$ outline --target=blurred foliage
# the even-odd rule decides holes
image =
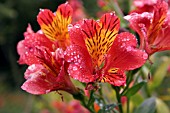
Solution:
[[[20,66],[17,63],[19,56],[17,55],[16,48],[18,41],[24,39],[23,34],[25,31],[27,27],[28,23],[30,23],[35,31],[39,30],[39,26],[36,20],[36,17],[38,13],[40,8],[46,8],[50,9],[54,12],[56,10],[58,5],[65,2],[64,0],[36,0],[38,1],[32,0],[27,1],[23,0],[14,0],[16,1],[10,0],[1,0],[0,5],[0,50],[1,54],[0,59],[0,80],[1,86],[3,86],[0,90],[7,89],[15,89],[17,86],[17,90],[23,81],[23,74],[26,68],[22,66],[18,67]],[[4,87],[8,87],[9,88],[4,88]]]

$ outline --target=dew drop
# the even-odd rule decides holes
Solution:
[[[77,70],[77,66],[74,66],[73,69],[75,72]]]
[[[147,59],[148,57],[148,56],[145,52],[142,57],[144,58],[142,59]]]
[[[77,60],[77,56],[74,56],[74,59]]]
[[[130,39],[128,38],[125,40],[130,41]]]
[[[80,26],[81,25],[77,24],[73,27],[78,28],[80,28]]]
[[[71,31],[69,30],[73,28],[73,26],[74,25],[70,24],[68,26],[68,31]]]
[[[45,9],[40,9],[42,8],[38,9],[43,12],[44,10]]]
[[[34,70],[36,66],[34,65],[36,64],[33,64],[27,68],[31,71],[33,71]]]
[[[129,15],[126,16],[124,16],[124,19],[129,20],[133,17]]]
[[[50,89],[45,91],[46,93],[46,94],[50,92],[51,90]]]
[[[81,63],[81,59],[78,59],[78,63]]]
[[[113,15],[113,13],[110,13],[110,15]]]
[[[130,46],[126,48],[127,51],[131,51],[132,49]]]

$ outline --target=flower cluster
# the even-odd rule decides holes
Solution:
[[[120,19],[114,12],[106,13],[101,16],[99,20],[87,19],[81,19],[77,22],[72,22],[74,11],[71,6],[67,3],[60,5],[55,13],[54,13],[47,9],[41,9],[37,17],[37,20],[41,29],[35,33],[29,24],[27,30],[24,34],[25,39],[19,42],[17,46],[18,54],[20,55],[19,64],[26,64],[29,66],[25,73],[25,77],[26,81],[21,88],[29,93],[38,95],[60,90],[65,91],[73,95],[79,95],[79,90],[71,80],[74,79],[86,84],[86,90],[97,90],[101,88],[97,85],[106,82],[110,84],[114,87],[119,87],[126,86],[126,72],[132,70],[139,68],[144,65],[150,55],[163,50],[170,50],[170,31],[168,9],[168,5],[165,1],[159,0],[152,3],[148,1],[143,2],[140,0],[135,0],[134,4],[137,8],[124,18],[129,21],[131,28],[139,34],[140,40],[137,40],[136,36],[129,32],[120,32]]]
[[[148,12],[136,13],[135,12],[139,12],[139,10],[138,9],[133,11],[130,15],[125,16],[125,20],[126,18],[130,23],[130,27],[138,33],[140,37],[140,49],[143,49],[150,55],[156,52],[166,50],[170,50],[170,40],[169,33],[170,27],[169,22],[170,20],[168,12],[168,4],[164,1],[159,0],[155,3],[156,4],[152,3],[152,8],[143,8],[147,6],[145,5],[150,3],[151,2],[147,2],[142,5],[143,7],[141,8],[139,8]]]

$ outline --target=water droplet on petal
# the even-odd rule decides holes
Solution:
[[[144,53],[143,56],[144,59],[147,59],[148,58],[148,54],[146,53]]]
[[[45,10],[40,8],[40,9],[38,10],[43,11]]]
[[[27,68],[30,69],[28,70],[32,71],[36,68],[35,64],[33,64]]]
[[[50,92],[52,90],[48,89],[50,90],[46,90],[46,94]]]
[[[78,69],[77,66],[74,66],[73,69],[75,71]]]
[[[78,28],[80,28],[80,26],[81,25],[77,24],[73,27]]]
[[[113,13],[110,13],[110,15],[113,15]]]
[[[130,46],[126,48],[127,51],[131,51],[132,49]]]
[[[71,24],[70,24],[68,26],[68,30],[69,32],[72,27],[73,29],[73,25]]]

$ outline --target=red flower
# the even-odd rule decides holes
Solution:
[[[167,16],[168,7],[167,3],[163,1],[164,2],[158,2],[154,7],[154,11],[153,13],[149,13],[145,12],[141,14],[133,13],[132,14],[125,17],[130,23],[131,28],[135,30],[138,33],[140,37],[140,47],[141,49],[145,49],[146,52],[150,55],[156,52],[165,50],[169,50],[170,48],[170,31],[169,33],[170,28],[169,24],[170,20],[169,16]]]
[[[118,86],[124,85],[126,81],[126,77],[124,71],[127,70],[131,70],[139,67],[144,64],[146,59],[147,59],[147,54],[144,52],[140,50],[136,49],[137,42],[135,37],[131,34],[126,32],[119,34],[118,33],[120,22],[116,15],[113,13],[108,13],[104,15],[103,15],[99,21],[89,20],[84,20],[80,22],[79,23],[79,24],[69,29],[70,37],[72,44],[71,46],[67,48],[65,54],[65,58],[70,64],[68,70],[69,74],[75,79],[79,80],[79,81],[87,83],[99,81],[108,82],[113,85]]]
[[[67,25],[71,20],[70,14],[72,13],[71,7],[67,4],[62,4],[58,9],[56,16],[48,10],[41,11],[38,16],[38,21],[41,26],[42,30],[41,32],[41,30],[35,33],[32,30],[30,24],[27,29],[27,32],[24,33],[25,39],[19,42],[17,47],[18,53],[20,56],[19,63],[21,64],[25,64],[29,65],[29,66],[25,73],[25,77],[26,81],[22,86],[21,88],[26,91],[33,94],[45,94],[51,92],[51,91],[62,90],[66,91],[72,94],[78,93],[77,92],[77,90],[71,81],[67,73],[66,66],[64,59],[63,51],[60,47],[59,49],[58,46],[63,48],[64,49],[67,44],[68,44],[69,40],[67,28]],[[50,36],[54,36],[55,37],[50,37]],[[66,39],[66,43],[64,42]]]
[[[70,41],[68,32],[68,28],[67,28],[70,23],[71,23],[73,10],[72,10],[71,6],[67,3],[60,5],[57,10],[55,14],[50,11],[51,10],[46,9],[42,9],[38,15],[37,18],[37,20],[41,28],[41,29],[46,36],[51,40],[58,43],[59,47],[63,48],[64,50],[69,44],[70,46]]]

